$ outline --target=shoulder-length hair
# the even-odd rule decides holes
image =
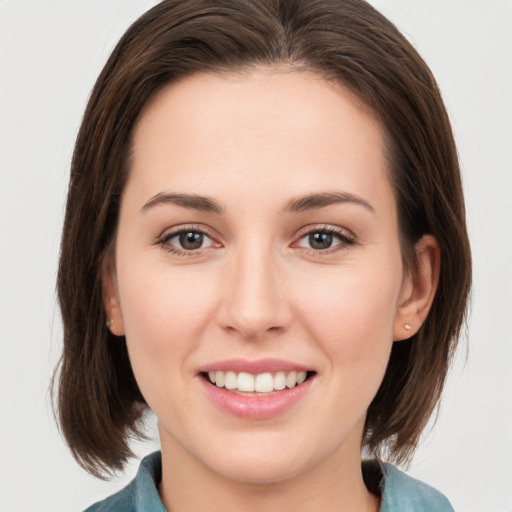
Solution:
[[[141,435],[140,418],[146,406],[132,371],[124,340],[117,339],[106,329],[102,285],[102,266],[115,238],[121,196],[130,168],[131,136],[142,109],[161,88],[178,79],[201,72],[243,71],[256,66],[286,65],[291,69],[309,70],[343,85],[377,116],[386,133],[390,178],[396,195],[403,260],[407,271],[415,272],[415,244],[425,233],[435,236],[441,251],[440,282],[430,313],[418,333],[408,340],[394,343],[385,377],[367,413],[364,442],[369,451],[399,462],[411,457],[421,433],[438,402],[457,340],[464,322],[471,277],[471,262],[459,165],[449,120],[434,78],[421,57],[391,22],[362,0],[165,0],[147,12],[129,28],[113,51],[94,86],[78,135],[72,161],[58,275],[58,293],[64,328],[64,348],[55,382],[58,393],[57,408],[62,431],[78,463],[96,476],[120,469],[131,455],[129,437]]]

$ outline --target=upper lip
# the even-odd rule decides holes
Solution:
[[[273,358],[268,358],[256,360],[248,360],[239,358],[216,361],[202,366],[198,369],[198,373],[205,373],[213,371],[232,371],[236,373],[245,372],[255,375],[267,372],[276,372],[280,371],[289,372],[294,371],[299,372],[308,371],[312,371],[312,369],[301,364],[285,360]]]

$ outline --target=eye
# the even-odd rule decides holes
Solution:
[[[185,232],[181,232],[168,240],[168,242],[174,245],[178,244],[182,249],[189,250],[196,250],[202,247],[204,242],[209,238],[203,234],[205,233],[190,231]]]
[[[335,240],[335,238],[332,233],[318,232],[312,233],[303,238],[307,239],[307,242],[311,248],[318,250],[322,250],[330,248],[333,246],[333,243],[337,242],[336,245],[339,245],[339,240]]]
[[[319,229],[307,233],[299,239],[296,245],[310,250],[324,252],[330,252],[355,243],[354,238],[345,233],[340,230],[330,227]]]
[[[157,240],[157,243],[163,246],[168,251],[175,254],[183,255],[211,247],[215,245],[215,243],[210,236],[200,229],[183,228],[178,230],[165,233]]]

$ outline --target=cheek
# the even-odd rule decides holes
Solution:
[[[121,305],[126,331],[138,338],[159,340],[165,344],[178,342],[185,332],[192,330],[200,332],[204,316],[197,313],[207,311],[213,307],[215,299],[214,290],[218,289],[212,275],[207,272],[189,272],[186,267],[173,267],[166,262],[164,256],[148,265],[144,263],[128,262],[125,266],[121,260],[118,265],[118,274],[121,285],[119,290]]]
[[[193,280],[181,280],[177,276],[153,267],[145,270],[131,268],[126,274],[120,294],[126,341],[131,365],[140,390],[150,408],[159,418],[170,417],[179,425],[187,390],[191,382],[190,354],[196,350],[200,339],[199,334],[204,327],[197,309],[207,309],[208,299],[203,293],[203,298],[198,300],[197,285]]]
[[[197,347],[207,323],[211,320],[215,299],[213,291],[219,289],[212,283],[205,282],[205,276],[189,273],[177,271],[164,263],[158,262],[146,268],[136,264],[124,265],[121,260],[118,265],[119,294],[121,298],[121,308],[130,358],[135,375],[143,393],[145,388],[161,387],[167,383],[171,386],[173,381],[188,371],[187,358]]]
[[[324,281],[317,280],[314,287],[308,287],[308,291],[303,291],[298,316],[302,317],[313,338],[320,344],[333,365],[343,366],[350,372],[357,367],[374,365],[378,374],[384,373],[382,368],[386,366],[393,339],[393,328],[401,282],[401,266],[388,268],[386,273],[367,265],[361,272],[353,268],[330,274]]]

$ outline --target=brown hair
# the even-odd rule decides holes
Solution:
[[[58,276],[58,291],[64,326],[64,348],[58,375],[58,412],[62,430],[77,461],[95,475],[122,468],[130,454],[129,438],[140,435],[140,418],[145,405],[131,368],[125,344],[106,329],[102,290],[102,264],[115,236],[120,200],[129,170],[131,139],[135,123],[144,106],[164,85],[198,72],[238,71],[260,65],[286,64],[293,69],[307,69],[344,85],[378,116],[388,135],[390,174],[397,200],[404,262],[409,270],[414,271],[414,244],[425,234],[432,234],[438,240],[442,260],[438,290],[429,315],[418,333],[409,340],[394,344],[384,381],[368,410],[364,444],[376,455],[386,449],[389,458],[403,462],[414,452],[420,434],[438,402],[450,361],[464,320],[471,277],[471,264],[458,159],[449,120],[434,78],[421,57],[390,22],[362,0],[164,0],[146,13],[128,29],[110,56],[93,89],[78,136],[73,157]]]

